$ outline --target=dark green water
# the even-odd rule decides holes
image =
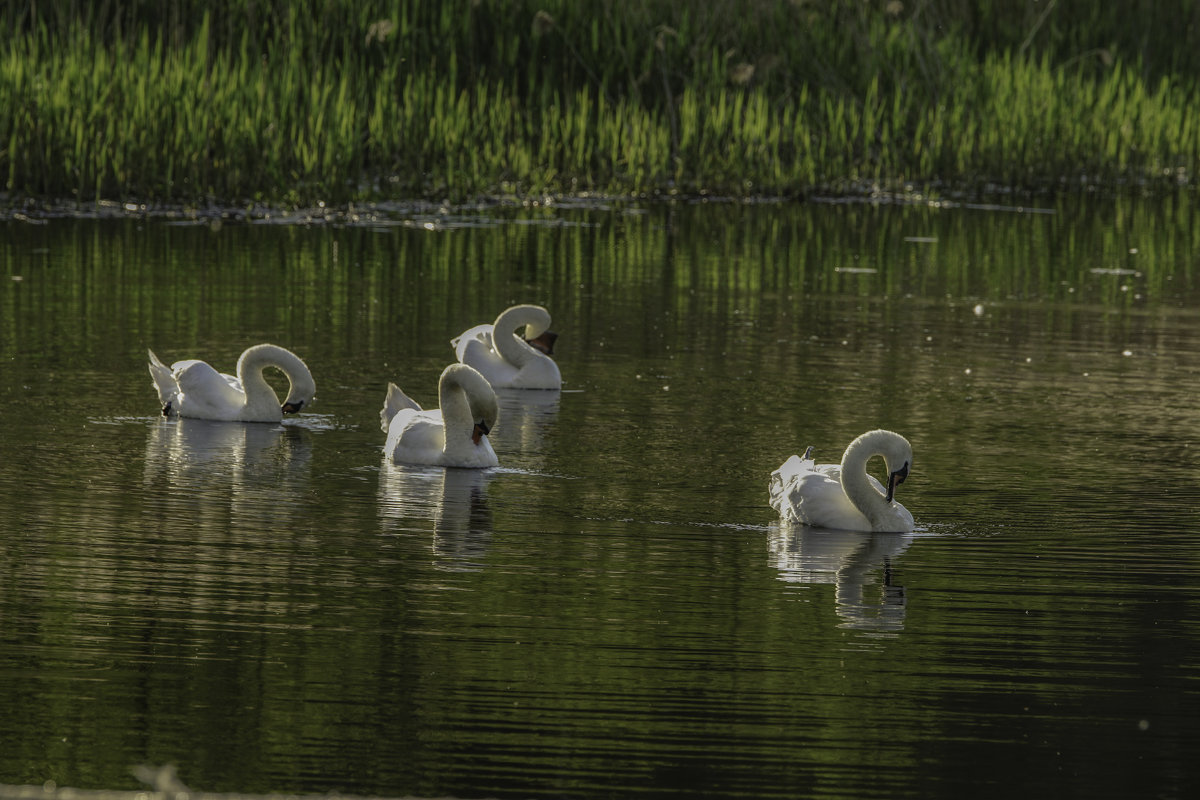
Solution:
[[[1187,197],[1167,202],[1063,202],[1037,211],[856,205],[563,208],[293,225],[137,220],[0,221],[0,782],[136,790],[131,765],[174,763],[189,787],[213,791],[524,797],[1193,797],[1200,789],[1200,229]],[[541,302],[553,312],[565,390],[557,400],[508,393],[493,440],[502,468],[475,474],[385,466],[377,414],[389,379],[430,405],[454,335],[517,302]],[[769,472],[807,444],[831,462],[854,436],[876,426],[903,432],[915,447],[914,471],[898,495],[918,521],[912,537],[780,530],[765,499]],[[308,361],[319,387],[312,410],[279,426],[163,421],[145,365],[147,346],[167,361],[198,356],[229,372],[242,348],[265,340],[288,346]]]

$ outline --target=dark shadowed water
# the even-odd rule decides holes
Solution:
[[[1200,785],[1200,224],[1187,196],[1165,202],[1065,201],[1034,209],[846,204],[581,207],[346,218],[307,226],[131,219],[0,222],[0,783],[136,790],[132,765],[173,763],[188,786],[211,791],[523,797],[1197,797]],[[389,379],[430,406],[454,336],[517,302],[540,302],[553,313],[563,394],[505,393],[493,441],[502,467],[484,472],[396,467],[383,461],[378,415]],[[765,500],[770,471],[811,444],[821,461],[836,461],[852,437],[879,426],[906,434],[916,458],[899,496],[918,521],[912,536],[781,529]],[[288,346],[308,361],[319,387],[314,406],[281,426],[163,420],[145,367],[147,346],[167,361],[199,356],[230,372],[242,348],[265,340]]]

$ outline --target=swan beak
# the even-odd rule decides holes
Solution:
[[[895,471],[890,474],[887,488],[886,501],[890,503],[893,499],[895,488],[905,480],[909,473],[909,464],[906,462],[900,469]]]
[[[283,404],[281,407],[282,413],[298,413],[304,405],[304,400],[300,400],[294,402],[290,401]]]
[[[491,429],[484,419],[479,421],[480,422],[475,423],[472,436],[472,440],[475,445],[479,445],[481,442],[483,437],[489,434]]]
[[[549,356],[553,355],[553,347],[558,335],[552,331],[546,330],[538,336],[532,339],[525,339],[526,343],[543,354]]]

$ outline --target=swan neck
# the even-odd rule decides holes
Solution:
[[[439,382],[439,404],[442,414],[444,430],[444,439],[443,452],[450,456],[462,453],[469,453],[476,445],[471,436],[476,422],[471,394],[476,388],[462,370],[456,370],[453,366],[444,372]]]
[[[316,388],[310,372],[302,360],[290,351],[276,345],[264,344],[248,348],[238,360],[237,375],[246,396],[246,409],[255,409],[257,413],[265,413],[268,406],[279,407],[279,398],[264,376],[264,371],[268,366],[281,370],[289,381],[288,394],[289,402],[296,400],[311,400]]]
[[[845,452],[841,464],[841,480],[843,489],[851,503],[874,525],[890,510],[891,505],[869,480],[867,470],[867,462],[876,455],[886,456],[882,451],[861,440],[854,440]]]
[[[460,438],[465,439],[469,438],[466,433],[472,424],[470,417],[470,405],[465,391],[460,382],[455,376],[447,374],[442,377],[439,383],[439,406],[442,412],[446,433],[445,439],[447,448],[451,446],[451,440]]]
[[[526,337],[531,338],[540,334],[549,327],[549,314],[539,306],[524,305],[507,309],[498,316],[493,326],[493,343],[496,349],[504,359],[518,368],[538,358],[546,357],[524,342],[515,332],[518,327],[527,326]]]
[[[294,383],[293,375],[283,364],[279,364],[272,358],[273,354],[256,346],[245,351],[240,358],[237,367],[237,375],[246,396],[246,406],[252,406],[258,403],[269,402],[278,406],[278,398],[274,390],[265,379],[264,371],[267,366],[277,366],[287,375],[289,382]]]

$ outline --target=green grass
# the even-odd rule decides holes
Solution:
[[[843,0],[574,2],[511,0],[352,2],[348,0],[86,3],[59,1],[8,5],[0,16],[0,176],[9,197],[287,203],[406,197],[463,199],[484,194],[566,192],[774,195],[929,187],[1040,189],[1083,184],[1151,188],[1189,183],[1200,149],[1200,59],[1181,32],[1200,26],[1200,11],[1190,3],[1083,2],[850,2]]]

